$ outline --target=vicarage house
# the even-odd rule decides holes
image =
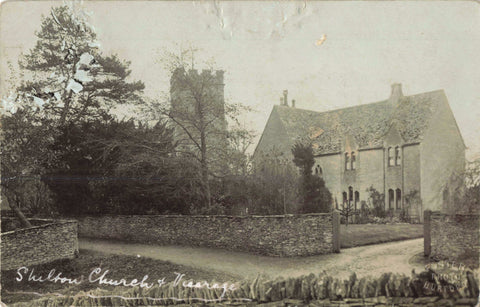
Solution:
[[[273,149],[291,156],[291,147],[298,140],[308,140],[312,142],[315,156],[314,172],[322,177],[333,196],[332,203],[337,206],[346,201],[352,201],[358,210],[362,201],[368,202],[369,195],[366,190],[371,186],[385,195],[385,209],[398,213],[405,208],[409,208],[409,214],[422,218],[424,210],[442,210],[444,189],[453,176],[462,172],[465,167],[465,145],[444,91],[440,90],[408,96],[403,96],[401,84],[393,84],[390,97],[382,101],[324,112],[318,112],[295,108],[295,100],[289,107],[286,90],[279,105],[274,106],[254,154],[254,158]],[[417,192],[423,202],[414,208],[405,202],[405,196],[413,191]]]

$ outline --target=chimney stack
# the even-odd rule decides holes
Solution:
[[[395,83],[391,85],[391,95],[389,99],[390,102],[395,105],[395,103],[396,105],[403,96],[401,83]]]
[[[284,98],[283,96],[284,105],[287,106],[288,106],[288,90],[284,90],[283,93]]]
[[[295,99],[293,99],[292,102],[292,108],[295,108]]]

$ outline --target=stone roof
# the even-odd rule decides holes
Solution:
[[[409,96],[402,96],[393,104],[391,100],[387,100],[324,112],[319,112],[283,106],[275,105],[273,111],[277,113],[286,131],[289,143],[293,144],[298,140],[311,139],[315,154],[323,154],[340,152],[344,139],[347,135],[352,136],[360,149],[373,148],[383,146],[383,137],[394,122],[405,143],[413,143],[420,142],[427,127],[430,117],[434,112],[440,101],[447,100],[443,90],[436,91]]]

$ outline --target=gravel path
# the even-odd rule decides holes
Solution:
[[[423,239],[418,239],[343,249],[340,254],[334,254],[304,257],[288,258],[281,258],[255,255],[239,252],[235,252],[217,249],[174,246],[161,246],[113,241],[79,238],[79,248],[93,250],[98,252],[128,255],[138,255],[208,270],[222,271],[242,277],[253,277],[260,273],[273,277],[281,276],[288,277],[293,277],[311,273],[318,273],[324,270],[333,276],[347,278],[354,270],[358,276],[377,275],[386,272],[394,272],[410,274],[413,267],[418,273],[422,269],[421,265],[409,264],[409,260],[415,255],[423,252]]]

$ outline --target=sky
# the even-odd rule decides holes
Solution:
[[[480,158],[480,57],[480,5],[474,1],[268,1],[261,2],[251,1],[86,1],[80,4],[91,14],[90,22],[95,28],[104,53],[114,53],[131,62],[132,78],[144,81],[146,87],[145,94],[153,99],[168,94],[170,77],[160,59],[164,51],[178,51],[181,46],[192,45],[202,49],[195,54],[196,68],[201,69],[203,60],[214,58],[217,68],[225,71],[225,97],[228,102],[246,104],[256,111],[242,117],[243,124],[256,132],[258,140],[273,106],[278,103],[284,89],[289,90],[289,100],[295,99],[297,108],[324,111],[388,99],[392,83],[401,83],[405,96],[441,89],[445,92],[467,147],[467,159]],[[7,89],[6,82],[9,77],[8,60],[15,65],[21,52],[27,52],[35,43],[35,31],[40,29],[40,17],[49,13],[51,5],[61,5],[62,1],[4,1],[0,13],[0,90],[3,97]]]

